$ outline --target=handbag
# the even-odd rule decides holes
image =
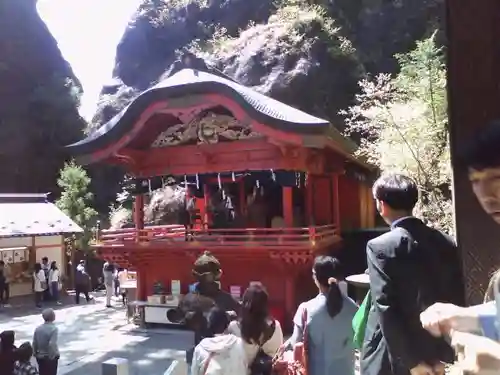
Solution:
[[[302,342],[296,343],[293,348],[293,360],[289,361],[284,358],[284,345],[280,348],[273,359],[273,375],[308,375],[308,366],[307,362],[308,358],[307,351],[308,346],[307,317],[307,310],[305,307],[302,314],[302,325],[303,329],[302,334]]]
[[[354,334],[353,337],[353,342],[354,348],[360,350],[363,344],[369,313],[371,306],[371,296],[370,292],[368,292],[359,308],[354,317],[352,321],[352,326]]]

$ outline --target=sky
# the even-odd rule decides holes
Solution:
[[[40,15],[57,41],[64,58],[70,63],[75,74],[81,82],[84,90],[80,112],[85,119],[90,120],[95,112],[98,96],[103,84],[107,83],[111,77],[115,59],[116,47],[132,15],[142,0],[38,0],[37,7]]]

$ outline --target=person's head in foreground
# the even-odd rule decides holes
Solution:
[[[45,323],[53,323],[55,320],[55,313],[53,309],[49,308],[46,308],[42,313],[42,317]]]
[[[340,290],[338,286],[338,282],[342,277],[340,270],[340,264],[338,259],[328,256],[319,256],[315,258],[313,266],[313,279],[319,290],[326,295],[326,305],[328,314],[333,318],[341,311],[343,304],[343,298]]]
[[[240,323],[242,338],[249,343],[254,342],[259,342],[261,336],[268,326],[269,322],[269,310],[268,303],[269,297],[266,289],[261,283],[255,282],[248,287],[243,295]]]
[[[372,190],[378,211],[386,223],[390,224],[396,220],[403,217],[411,216],[419,197],[419,190],[414,180],[407,176],[400,174],[384,174],[375,181]]]
[[[228,314],[224,310],[219,307],[215,306],[216,307],[211,308],[208,314],[207,321],[208,326],[208,330],[212,336],[213,336],[225,333],[229,325],[230,321]]]
[[[484,211],[490,216],[500,225],[500,121],[492,121],[479,131],[476,135],[464,149],[460,158],[462,164],[467,170],[473,191]]]
[[[11,330],[7,330],[9,331],[3,331],[0,335],[0,352],[6,352],[11,351],[16,347],[14,346],[15,340],[15,332]]]
[[[33,355],[33,349],[30,343],[29,342],[25,342],[17,349],[17,353],[19,361],[19,362],[24,363],[28,363],[30,362]]]

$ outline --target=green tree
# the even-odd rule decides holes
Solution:
[[[416,213],[433,226],[451,232],[453,226],[451,196],[451,170],[449,150],[446,87],[446,73],[442,50],[435,45],[435,34],[429,38],[416,43],[416,48],[408,53],[395,56],[399,64],[400,72],[394,77],[387,74],[381,74],[371,80],[364,80],[359,83],[362,92],[356,96],[356,104],[343,113],[346,117],[348,134],[357,134],[361,136],[361,143],[358,153],[377,166],[383,172],[397,172],[406,174],[414,178],[420,187],[422,194]]]
[[[60,176],[57,182],[62,191],[60,198],[56,202],[57,207],[59,208],[81,227],[85,230],[79,242],[79,246],[83,250],[88,250],[90,241],[93,234],[93,230],[97,216],[97,212],[91,206],[93,198],[93,194],[89,191],[89,187],[91,180],[86,171],[80,166],[71,161],[65,164],[64,168],[60,172]]]

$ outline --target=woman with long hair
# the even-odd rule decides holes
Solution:
[[[36,262],[34,266],[33,279],[33,287],[35,295],[35,301],[36,307],[41,308],[43,297],[44,292],[47,288],[47,281],[45,277],[45,273],[40,263]]]
[[[52,298],[53,301],[60,305],[61,304],[59,296],[59,286],[61,281],[60,278],[60,272],[57,266],[57,265],[56,261],[52,261],[50,266],[49,275],[49,286]]]
[[[314,261],[312,273],[313,280],[318,288],[319,293],[316,297],[301,304],[298,309],[294,318],[294,331],[292,336],[286,344],[288,348],[296,343],[306,341],[307,362],[309,375],[353,375],[355,358],[352,342],[353,335],[352,328],[352,320],[357,310],[357,306],[351,299],[341,292],[338,284],[342,277],[339,260],[329,256],[317,256]],[[304,341],[304,331],[307,336]]]
[[[253,283],[244,293],[239,318],[238,320],[234,321],[229,325],[228,332],[233,334],[242,338],[246,356],[247,363],[249,367],[249,372],[256,372],[252,369],[261,356],[273,357],[283,343],[283,333],[279,322],[271,317],[269,313],[268,300],[268,294],[264,286],[260,283]]]

